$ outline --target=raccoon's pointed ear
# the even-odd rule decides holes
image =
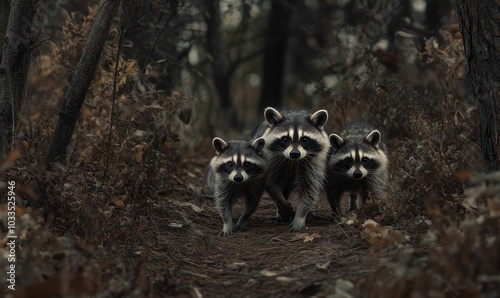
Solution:
[[[335,149],[339,149],[345,142],[342,137],[336,134],[331,134],[329,137],[330,142],[331,146]]]
[[[374,130],[368,134],[365,138],[365,142],[366,142],[373,146],[373,147],[378,148],[379,143],[381,139],[381,135],[379,131],[378,130]]]
[[[323,127],[326,123],[328,119],[328,112],[325,110],[318,110],[310,116],[310,120],[313,124],[315,127],[319,128],[323,128]]]
[[[255,149],[255,150],[258,155],[262,155],[262,152],[265,146],[265,142],[264,138],[260,137],[252,142],[250,146]]]
[[[221,155],[228,147],[228,145],[223,139],[216,137],[215,137],[212,142],[212,145],[215,150],[217,155]]]
[[[270,125],[274,126],[283,120],[284,117],[283,116],[280,112],[275,109],[271,107],[267,107],[264,112],[264,116],[266,120]]]

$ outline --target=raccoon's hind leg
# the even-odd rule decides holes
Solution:
[[[259,193],[261,194],[256,195],[252,195],[246,198],[245,207],[244,213],[242,214],[237,223],[234,229],[236,231],[240,231],[245,229],[247,225],[248,221],[250,217],[256,210],[260,202],[260,197],[261,199],[262,192]]]
[[[352,211],[356,211],[359,208],[357,202],[358,197],[357,196],[355,193],[351,193],[349,197],[349,208],[347,212],[348,213]]]
[[[291,221],[294,217],[295,214],[291,205],[285,198],[285,197],[282,191],[279,187],[275,186],[271,186],[266,189],[269,194],[275,202],[277,206],[278,210],[278,213],[276,219],[277,221],[282,222]]]
[[[341,216],[342,215],[341,204],[340,206],[341,199],[343,192],[341,189],[333,189],[335,190],[331,190],[327,191],[327,197],[332,210],[334,214]]]

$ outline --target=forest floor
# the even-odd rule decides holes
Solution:
[[[315,217],[307,221],[307,231],[302,233],[290,232],[287,228],[288,223],[273,222],[272,218],[275,214],[275,203],[265,194],[260,206],[251,218],[247,229],[226,238],[218,235],[222,227],[222,220],[211,199],[185,189],[199,189],[203,187],[199,178],[206,170],[208,159],[199,163],[195,163],[188,172],[180,172],[175,180],[184,185],[179,187],[173,196],[164,197],[158,205],[169,209],[173,205],[177,206],[175,212],[168,210],[161,211],[153,220],[156,229],[156,233],[150,233],[151,241],[157,243],[151,248],[147,269],[157,274],[158,280],[150,280],[155,286],[153,292],[176,296],[211,297],[325,297],[332,294],[342,297],[356,296],[357,290],[353,287],[358,278],[369,276],[373,269],[381,266],[380,259],[399,248],[392,246],[375,254],[370,249],[370,245],[363,231],[362,222],[350,213],[351,221],[343,223],[339,217],[334,217],[325,197],[321,200],[314,210]],[[234,216],[236,220],[243,210],[241,202],[235,208]]]
[[[308,219],[306,232],[290,232],[286,223],[272,221],[275,211],[275,203],[265,194],[259,207],[250,219],[247,229],[228,237],[221,237],[222,221],[212,199],[202,195],[211,151],[203,151],[183,156],[173,172],[169,173],[161,186],[149,183],[155,192],[139,192],[135,200],[111,201],[103,194],[101,202],[90,199],[105,193],[106,185],[97,174],[100,168],[85,164],[58,182],[48,174],[43,181],[52,184],[53,189],[42,183],[53,198],[47,199],[54,202],[39,210],[19,206],[19,212],[29,214],[33,224],[22,214],[19,219],[20,244],[17,263],[19,283],[14,297],[75,297],[80,296],[121,297],[355,297],[406,296],[413,293],[426,294],[431,286],[434,294],[441,293],[442,297],[459,297],[466,286],[449,278],[461,276],[463,269],[452,267],[457,259],[476,253],[477,248],[467,235],[478,235],[477,229],[458,237],[454,230],[446,228],[445,234],[436,234],[446,241],[450,251],[422,246],[421,241],[429,230],[430,222],[420,218],[400,219],[382,211],[372,199],[357,213],[352,212],[341,218],[333,215],[326,198],[322,198],[314,209],[314,218]],[[116,191],[124,187],[122,182],[107,177],[110,187]],[[18,166],[9,175],[21,177],[29,171]],[[235,220],[241,214],[243,205],[240,201],[234,211]],[[469,283],[467,297],[475,297],[476,290]],[[364,225],[367,219],[375,221],[381,226]],[[450,252],[457,244],[467,249]],[[488,264],[489,260],[481,258],[481,262]],[[296,200],[291,198],[292,205],[296,207]],[[96,172],[84,172],[87,167]],[[45,199],[43,191],[37,196]],[[455,238],[447,238],[448,232]]]
[[[180,185],[167,191],[160,190],[159,199],[155,202],[146,227],[138,225],[136,230],[130,230],[128,234],[117,235],[120,243],[94,243],[79,237],[59,236],[58,227],[47,229],[22,243],[22,256],[18,261],[22,268],[18,274],[19,284],[14,297],[52,297],[85,296],[91,293],[104,297],[116,297],[124,295],[128,297],[303,297],[324,297],[336,293],[338,297],[358,296],[354,285],[359,277],[369,275],[373,268],[380,267],[380,258],[391,251],[371,254],[369,242],[362,236],[362,227],[356,219],[353,224],[341,224],[340,219],[333,216],[325,199],[321,201],[315,209],[315,218],[307,220],[308,230],[302,233],[290,232],[287,228],[288,223],[278,223],[270,220],[275,214],[275,205],[268,197],[264,197],[259,208],[251,218],[247,229],[227,238],[218,235],[222,227],[222,220],[211,199],[203,196],[197,191],[203,187],[198,175],[204,175],[208,161],[188,167],[190,172],[179,172],[171,177]],[[235,209],[235,217],[241,214],[242,207],[239,203]],[[42,224],[48,227],[50,220]],[[101,225],[102,231],[109,229]]]

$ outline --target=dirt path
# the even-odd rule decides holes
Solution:
[[[354,293],[350,283],[342,280],[354,280],[370,271],[377,263],[377,258],[369,254],[369,243],[362,237],[360,224],[347,225],[341,224],[332,215],[326,200],[322,200],[315,210],[316,218],[308,221],[308,230],[304,233],[288,232],[287,224],[268,221],[275,213],[275,204],[268,198],[264,198],[257,212],[252,216],[247,229],[227,238],[217,236],[222,226],[222,221],[211,200],[192,193],[179,190],[165,198],[162,204],[165,208],[154,221],[158,232],[155,248],[150,252],[149,268],[155,275],[154,292],[177,296],[214,297],[256,297],[324,296],[338,292],[344,287],[349,292]],[[187,184],[186,189],[194,188],[190,181],[196,182],[195,175],[189,174],[178,179]],[[241,215],[241,205],[237,205],[235,216]],[[198,167],[196,175],[205,170]]]

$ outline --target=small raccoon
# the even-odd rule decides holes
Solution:
[[[361,204],[365,201],[369,191],[377,197],[384,192],[387,184],[388,176],[388,164],[387,149],[382,141],[380,132],[364,124],[354,124],[343,131],[340,136],[332,133],[329,137],[332,148],[332,155],[330,156],[327,174],[326,190],[328,200],[333,211],[341,215],[340,199],[345,192],[349,192],[350,198],[348,212],[358,209],[357,198],[357,194],[361,195]]]
[[[269,107],[264,112],[265,120],[257,129],[255,137],[264,137],[266,144],[263,154],[269,164],[269,171],[266,181],[265,189],[277,204],[278,210],[277,221],[288,221],[294,218],[289,227],[292,231],[299,231],[305,229],[306,216],[319,197],[324,185],[325,172],[330,144],[326,133],[323,128],[328,118],[327,110],[320,110],[312,114],[302,111],[287,111],[280,112],[273,108]],[[290,193],[295,190],[298,194],[298,205],[295,215],[291,205],[288,200]]]
[[[258,206],[263,193],[267,169],[267,165],[265,160],[262,155],[265,142],[264,138],[258,138],[252,142],[235,140],[226,142],[223,139],[215,137],[212,143],[217,155],[210,162],[210,169],[208,174],[207,183],[208,188],[213,192],[216,206],[218,208],[223,220],[223,228],[219,235],[224,236],[228,236],[232,235],[234,231],[242,230],[246,227],[249,217],[254,213]],[[246,201],[244,211],[233,230],[232,209],[234,205],[239,197],[245,197]]]

